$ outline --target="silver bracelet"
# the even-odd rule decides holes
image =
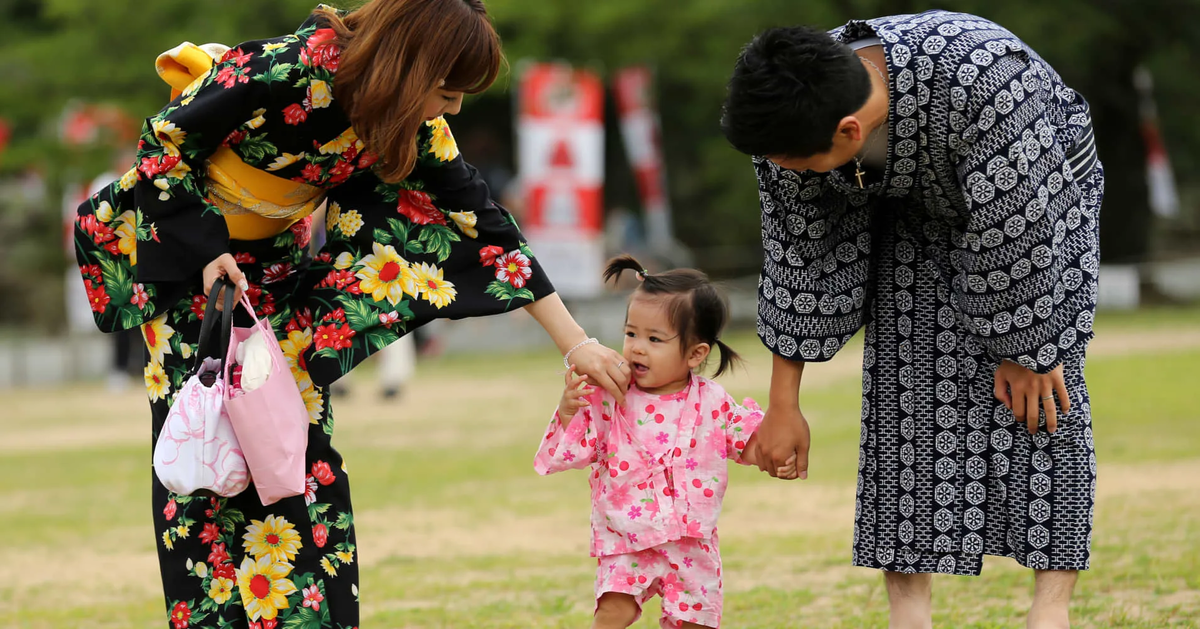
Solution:
[[[570,364],[569,359],[572,353],[579,348],[589,344],[595,344],[599,342],[595,337],[591,337],[577,344],[569,350],[564,356],[563,360],[564,368],[569,370],[571,365]]]

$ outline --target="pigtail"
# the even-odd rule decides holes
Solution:
[[[712,351],[720,351],[720,358],[717,369],[712,377],[718,377],[730,370],[736,365],[742,364],[744,362],[741,356],[729,346],[721,340],[717,339],[713,343]]]
[[[644,280],[648,274],[644,267],[634,258],[630,255],[624,254],[610,260],[603,274],[603,278],[604,282],[616,281],[625,270],[630,270],[637,274],[640,280]]]

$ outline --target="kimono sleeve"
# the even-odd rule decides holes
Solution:
[[[1096,305],[1098,269],[1098,210],[1103,173],[1098,167],[1088,181],[1075,182],[1061,138],[1056,134],[1052,106],[1057,93],[1049,73],[1020,52],[1000,57],[974,81],[969,112],[973,124],[964,131],[964,149],[959,151],[956,167],[969,213],[968,220],[951,253],[953,295],[964,322],[995,359],[1012,361],[1041,374],[1052,370],[1061,362],[1079,359],[1092,335],[1091,325]]]
[[[272,59],[248,46],[246,53],[240,48],[231,50],[196,84],[156,115],[145,122],[137,156],[137,179],[133,186],[138,225],[136,278],[143,283],[174,282],[190,279],[215,258],[229,251],[229,232],[219,209],[207,200],[204,178],[206,159],[220,147],[230,133],[243,126],[255,127],[269,104]]]
[[[562,426],[557,416],[557,410],[551,420],[534,459],[534,467],[538,474],[545,475],[572,469],[584,469],[597,460],[597,434],[592,417],[591,407],[583,407],[572,419],[566,427]]]
[[[757,156],[754,161],[759,184],[764,255],[758,299],[758,333],[764,344],[776,354],[787,359],[819,362],[829,360],[863,324],[870,277],[870,222],[867,206],[852,206],[844,196],[823,193],[820,177],[804,177]]]
[[[310,269],[314,338],[306,361],[315,383],[325,385],[350,371],[355,365],[417,327],[437,318],[459,319],[509,312],[555,292],[552,285],[533,255],[511,214],[490,198],[488,188],[476,170],[463,160],[443,119],[428,122],[419,137],[420,159],[411,176],[399,184],[384,183],[371,171],[364,171],[330,192],[326,213],[327,240]]]
[[[750,398],[745,398],[739,406],[732,396],[726,393],[721,409],[723,417],[727,457],[737,463],[744,465],[748,464],[743,460],[743,453],[753,437],[762,421],[764,413],[755,401]]]

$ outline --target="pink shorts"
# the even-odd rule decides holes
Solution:
[[[718,629],[722,612],[722,572],[716,534],[710,539],[686,538],[656,546],[639,552],[608,556],[599,558],[595,591],[597,599],[609,592],[633,595],[639,608],[651,597],[659,594],[662,598],[661,627],[670,629],[679,628],[684,621]]]

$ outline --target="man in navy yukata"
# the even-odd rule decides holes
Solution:
[[[721,128],[735,149],[752,156],[758,179],[765,255],[759,290],[759,337],[775,353],[768,413],[759,433],[760,465],[771,474],[795,451],[807,477],[808,426],[798,406],[798,392],[805,364],[829,359],[865,325],[862,417],[853,563],[885,571],[892,627],[931,627],[931,573],[979,575],[984,555],[1009,556],[1035,572],[1036,589],[1028,627],[1068,627],[1067,607],[1078,571],[1088,567],[1096,475],[1090,407],[1083,371],[1085,349],[1092,335],[1098,272],[1098,219],[1104,176],[1095,149],[1088,104],[1035,52],[1003,27],[973,15],[936,11],[852,22],[829,33],[802,27],[769,29],[745,47],[735,66]]]

